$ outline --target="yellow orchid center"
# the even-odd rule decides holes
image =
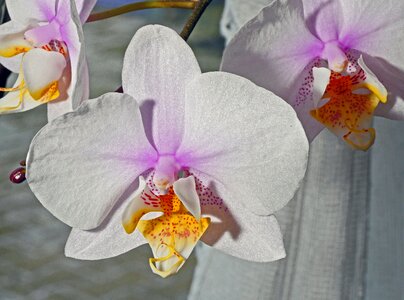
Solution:
[[[375,129],[370,127],[373,114],[380,101],[384,104],[387,100],[387,92],[384,87],[368,69],[364,64],[361,58],[359,64],[362,68],[354,74],[343,74],[332,71],[329,80],[328,84],[323,95],[318,103],[325,102],[325,104],[310,111],[310,114],[317,120],[355,149],[366,151],[373,145],[375,138]]]
[[[192,251],[196,244],[208,227],[210,223],[210,218],[202,218],[198,219],[190,213],[179,198],[175,193],[173,187],[170,187],[164,195],[156,195],[146,187],[140,196],[136,197],[127,208],[123,217],[123,225],[126,232],[131,233],[137,228],[148,241],[153,253],[154,257],[149,259],[149,263],[153,272],[164,278],[177,272],[182,266]],[[142,217],[149,212],[162,212],[163,214],[156,218],[148,220],[141,220]]]

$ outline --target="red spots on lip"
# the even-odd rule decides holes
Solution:
[[[221,210],[227,212],[228,210],[227,206],[224,203],[223,199],[215,195],[211,188],[203,184],[204,183],[193,174],[189,173],[189,175],[193,175],[195,179],[196,186],[196,190],[200,200],[201,206],[215,206]]]
[[[67,57],[68,53],[66,44],[62,41],[56,40],[51,40],[49,43],[44,45],[39,48],[43,48],[41,49],[51,52],[57,52],[61,54],[66,57]]]
[[[308,100],[311,101],[313,89],[313,84],[314,80],[313,73],[312,71],[313,67],[320,67],[324,64],[319,58],[314,60],[309,64],[308,64],[302,72],[302,74],[307,74],[301,80],[301,81],[297,83],[298,88],[297,93],[294,100],[293,105],[295,107],[302,105]]]
[[[371,99],[371,94],[353,94],[354,86],[353,81],[357,81],[357,78],[348,75],[344,76],[338,73],[332,72],[331,77],[323,98],[331,98],[326,104],[319,108],[312,111],[312,115],[319,121],[328,127],[346,129],[358,128],[359,124],[364,116],[371,116],[375,107],[375,103]]]
[[[344,75],[335,72],[331,72],[330,80],[323,97],[330,100],[321,107],[314,110],[310,111],[311,115],[318,121],[344,140],[355,149],[366,150],[373,144],[375,136],[374,130],[369,128],[372,115],[380,100],[370,91],[364,91],[367,93],[354,93],[359,89],[363,89],[361,84],[366,78],[365,72],[361,69],[357,69],[356,73],[352,75]]]

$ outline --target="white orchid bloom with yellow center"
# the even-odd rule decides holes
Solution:
[[[404,2],[393,0],[281,0],[275,1],[242,27],[229,44],[223,56],[222,70],[243,76],[272,91],[286,100],[295,108],[310,141],[325,127],[355,149],[366,150],[374,143],[376,132],[371,126],[373,114],[392,119],[404,120],[404,57],[402,49],[404,45]]]
[[[51,0],[47,1],[35,0],[7,0],[6,3],[11,21],[0,26],[0,63],[14,72],[19,74],[17,81],[12,88],[0,88],[1,91],[8,92],[0,101],[0,113],[10,113],[26,111],[45,103],[53,104],[48,106],[48,114],[50,119],[78,107],[81,101],[88,98],[89,89],[88,84],[88,73],[83,46],[83,39],[82,24],[87,18],[97,0]]]
[[[136,33],[125,54],[123,70],[123,94],[110,93],[86,102],[75,111],[53,120],[40,131],[32,142],[27,159],[27,179],[32,190],[42,204],[58,218],[73,228],[65,249],[67,256],[82,259],[100,259],[119,255],[148,241],[154,254],[150,262],[153,271],[163,277],[176,273],[188,257],[199,239],[227,253],[247,260],[263,262],[276,260],[285,256],[280,230],[273,213],[283,207],[293,196],[305,173],[308,150],[308,143],[303,129],[292,107],[270,92],[241,77],[223,72],[215,72],[202,74],[192,50],[173,30],[158,25],[144,27]]]

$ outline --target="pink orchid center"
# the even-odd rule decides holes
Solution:
[[[345,54],[341,49],[339,44],[338,41],[332,41],[325,43],[323,50],[320,57],[328,61],[329,68],[333,71],[338,73],[342,72],[345,68],[347,64],[348,60]]]
[[[177,173],[180,171],[181,167],[178,163],[173,155],[160,155],[160,156],[154,169],[155,171],[153,178],[153,182],[158,189],[163,193],[167,191],[169,187],[173,185],[177,178]]]

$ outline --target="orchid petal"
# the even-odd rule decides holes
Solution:
[[[70,67],[68,71],[70,73],[65,77],[66,94],[61,96],[61,101],[53,102],[48,105],[48,120],[50,121],[63,114],[75,110],[81,104],[83,100],[88,99],[89,95],[89,91],[88,68],[85,53],[84,40],[82,28],[76,9],[72,9],[71,19],[61,28],[61,33],[69,51]]]
[[[56,6],[57,0],[49,0],[45,1],[41,0],[32,0],[28,1],[24,0],[6,0],[6,4],[11,20],[15,20],[22,24],[28,24],[33,23],[50,21],[55,17],[56,13]]]
[[[282,236],[279,226],[274,216],[259,216],[246,209],[242,204],[235,200],[233,196],[226,191],[224,187],[213,178],[201,173],[195,173],[196,188],[201,204],[202,215],[210,217],[211,221],[209,227],[201,239],[205,243],[230,255],[243,259],[252,261],[263,262],[273,261],[285,257],[285,250],[283,245]],[[251,195],[251,201],[254,201],[254,195]],[[224,198],[220,199],[219,194]]]
[[[201,72],[195,57],[191,49],[179,36],[176,32],[171,29],[157,25],[150,25],[139,29],[130,43],[126,52],[123,65],[122,82],[124,92],[136,97],[139,102],[145,122],[146,133],[149,139],[155,146],[160,154],[174,153],[180,142],[184,125],[185,86]]]
[[[37,47],[39,47],[50,42],[52,40],[62,40],[62,39],[59,28],[60,26],[57,22],[53,21],[43,26],[38,26],[26,31],[24,35],[27,40],[32,44]]]
[[[369,67],[381,80],[386,88],[388,92],[388,99],[387,103],[378,105],[374,114],[380,116],[390,119],[397,120],[404,120],[404,85],[401,83],[404,82],[404,72],[383,60],[379,58],[372,57],[366,60],[366,62]]]
[[[32,45],[24,39],[24,33],[27,29],[27,27],[19,25],[18,23],[11,21],[0,26],[0,57],[4,58],[8,58],[13,57],[19,54],[24,53],[32,49]],[[18,67],[13,69],[13,71],[17,68],[16,72],[18,72],[19,64]],[[3,63],[3,58],[0,62]],[[20,57],[19,62],[20,63]]]
[[[196,188],[195,179],[192,175],[187,177],[178,179],[173,185],[173,188],[175,193],[179,198],[182,203],[191,214],[195,217],[198,222],[201,216],[201,207],[198,194],[197,195]]]
[[[189,84],[187,88],[187,100],[185,108],[185,129],[182,143],[176,154],[180,164],[207,174],[221,182],[232,195],[231,201],[239,201],[251,210],[262,215],[270,214],[281,208],[292,198],[304,175],[307,161],[308,143],[300,123],[293,109],[281,99],[270,92],[256,86],[248,80],[238,76],[222,72],[205,73]]]
[[[64,56],[58,52],[42,50],[38,48],[30,51],[23,57],[23,68],[24,78],[30,95],[36,100],[41,99],[56,83],[56,89],[50,97],[53,97],[54,93],[58,93],[57,83],[61,77],[66,66],[66,60]]]
[[[272,5],[265,8],[253,19],[248,22],[235,36],[224,51],[221,69],[247,78],[257,84],[273,92],[287,101],[291,104],[295,104],[298,91],[297,81],[303,81],[306,75],[304,72],[307,65],[320,55],[323,47],[321,43],[306,27],[301,8],[284,6],[280,1],[275,1]]]
[[[36,136],[31,144],[27,160],[27,179],[31,189],[43,205],[58,218],[70,226],[85,230],[93,229],[99,225],[132,182],[142,173],[151,167],[157,159],[155,151],[148,142],[144,134],[141,118],[136,101],[131,96],[114,93],[104,95],[97,99],[87,101],[74,112],[66,114],[54,120],[43,128]]]
[[[22,57],[24,54],[25,53],[21,53],[21,54],[8,58],[0,56],[0,64],[2,65],[9,70],[14,73],[19,73],[21,66]]]
[[[324,42],[333,41],[338,40],[339,32],[343,24],[341,1],[319,0],[305,0],[301,1],[303,5],[304,14],[306,21],[306,25],[314,35]]]
[[[113,257],[127,252],[146,243],[147,242],[139,231],[136,231],[130,235],[126,233],[122,225],[122,216],[126,208],[139,191],[137,189],[133,194],[133,195],[126,198],[127,199],[114,208],[109,215],[98,228],[90,231],[86,231],[74,228],[72,229],[65,246],[65,255],[73,258],[87,260],[95,260]]]
[[[340,0],[342,11],[341,13],[344,17],[344,27],[341,29],[340,38],[344,46],[349,48],[358,50],[368,55],[381,58],[392,63],[397,67],[404,71],[404,58],[402,54],[402,42],[404,39],[404,20],[402,17],[404,13],[404,4],[395,0],[376,1],[372,0],[353,1],[347,0]]]
[[[97,0],[75,0],[76,7],[80,17],[81,23],[83,23],[84,24],[86,20],[87,20],[93,9],[96,4]]]
[[[314,67],[313,70],[313,79],[314,77],[313,84],[313,108],[317,108],[319,106],[321,99],[322,99],[328,84],[330,80],[331,72],[329,69],[325,68],[318,68]]]
[[[160,200],[152,193],[150,191],[143,177],[141,175],[139,178],[139,188],[137,192],[133,197],[123,213],[122,218],[122,223],[126,233],[130,234],[134,232],[141,218],[145,215],[151,212],[162,212],[163,210],[160,204]]]
[[[379,105],[376,114],[392,119],[404,120],[404,89],[401,83],[404,79],[404,57],[402,53],[402,42],[404,39],[404,20],[402,17],[404,13],[404,5],[400,2],[394,0],[378,1],[367,0],[358,2],[345,0],[341,1],[345,20],[344,28],[341,31],[341,39],[345,47],[355,49],[360,51],[368,58],[366,61],[370,68],[384,84],[389,92],[387,104]]]
[[[218,239],[216,238],[217,234],[209,228],[201,240],[205,243],[225,253],[245,260],[257,262],[269,262],[278,260],[286,257],[281,231],[278,223],[276,219],[273,215],[267,216],[258,216],[238,206],[234,204],[233,208],[236,213],[235,219],[241,229],[236,237],[232,237],[228,231]],[[220,224],[222,227],[226,224]]]
[[[364,72],[365,72],[366,76],[365,80],[360,84],[361,87],[366,88],[376,96],[382,103],[386,103],[387,101],[387,95],[388,93],[386,88],[385,87],[379,80],[376,76],[369,68],[365,63],[363,59],[362,55],[361,55],[358,60],[358,64]]]
[[[225,37],[226,41],[229,41],[239,29],[240,27],[259,13],[263,7],[265,7],[278,0],[256,0],[252,1],[238,0],[226,0],[224,4],[224,8],[220,24],[221,30],[222,35]]]

